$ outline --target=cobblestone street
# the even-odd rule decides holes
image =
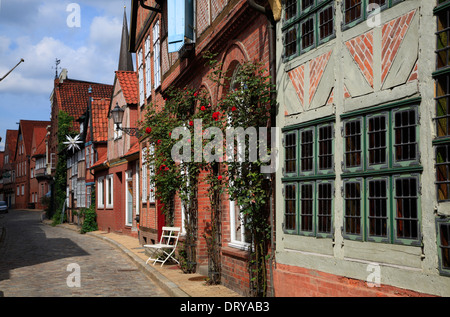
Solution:
[[[153,283],[145,274],[140,271],[132,261],[111,245],[94,237],[47,225],[41,224],[41,212],[11,210],[8,214],[0,214],[0,227],[4,227],[4,238],[0,245],[0,296],[9,297],[67,297],[74,296],[79,297],[90,296],[113,297],[143,296],[148,297],[167,297],[166,293]],[[80,287],[69,287],[67,281],[74,281],[71,277],[75,271],[69,266],[73,264],[78,265],[80,269]]]

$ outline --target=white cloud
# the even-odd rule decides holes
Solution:
[[[55,58],[61,59],[60,67],[68,69],[68,78],[112,84],[118,63],[122,23],[123,13],[123,1],[115,0],[98,0],[94,1],[82,0],[44,0],[40,1],[32,0],[1,0],[0,13],[0,77],[2,77],[23,58],[25,62],[21,64],[5,79],[0,84],[0,109],[2,113],[0,120],[0,136],[4,137],[4,130],[16,128],[15,122],[21,119],[39,118],[39,120],[48,120],[50,111],[50,104],[49,97],[52,91],[55,71]],[[67,16],[71,13],[66,11],[67,5],[72,2],[80,3],[82,21],[81,28],[69,28],[66,23]],[[129,4],[127,0],[127,11],[130,12]]]

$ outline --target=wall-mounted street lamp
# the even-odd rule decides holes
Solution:
[[[122,124],[124,114],[124,110],[116,103],[115,107],[111,112],[112,117],[117,130],[120,130],[131,136],[135,136],[139,138],[141,136],[140,132],[138,128],[126,128],[120,127],[120,124]]]
[[[161,10],[161,9],[156,8],[146,5],[144,0],[139,0],[141,7],[142,7],[149,10],[159,13],[163,12]],[[156,1],[156,2],[160,7],[159,1]]]

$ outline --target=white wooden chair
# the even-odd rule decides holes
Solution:
[[[150,256],[146,262],[146,264],[150,261],[154,261],[153,264],[154,266],[156,262],[161,262],[161,267],[170,258],[179,263],[177,259],[173,255],[176,249],[181,230],[179,227],[163,227],[160,242],[156,244],[147,244],[143,246],[150,250]]]

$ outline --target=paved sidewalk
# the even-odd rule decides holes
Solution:
[[[154,265],[145,263],[148,257],[145,253],[144,249],[139,243],[138,239],[129,236],[113,233],[98,231],[86,233],[87,234],[109,242],[121,250],[131,258],[141,270],[145,273],[171,296],[176,297],[240,297],[242,296],[222,285],[207,285],[205,281],[206,277],[199,274],[184,274],[177,265],[169,264],[162,266],[159,264]],[[76,225],[65,223],[57,226],[72,230],[79,231]],[[50,225],[51,220],[43,220],[43,223]]]

